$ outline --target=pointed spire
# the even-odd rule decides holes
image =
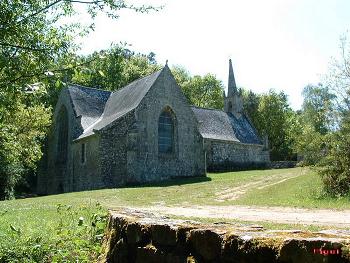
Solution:
[[[228,87],[228,97],[229,97],[236,93],[237,91],[237,89],[234,76],[233,70],[232,63],[231,59],[229,59],[229,70]]]

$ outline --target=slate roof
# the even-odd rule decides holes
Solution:
[[[81,124],[84,130],[91,125],[99,119],[103,112],[107,101],[111,93],[110,91],[106,91],[97,89],[90,88],[78,85],[74,85],[70,84],[68,88],[68,91],[70,95],[75,113],[77,117],[81,116]]]
[[[162,70],[160,70],[152,74],[137,80],[131,83],[119,90],[110,93],[107,99],[103,105],[99,104],[95,107],[88,107],[87,113],[90,109],[89,115],[93,115],[97,117],[95,117],[89,121],[89,125],[84,127],[84,132],[77,138],[79,139],[90,136],[90,135],[94,134],[94,130],[100,130],[126,114],[137,107],[143,98],[147,93],[160,74]],[[73,104],[75,104],[75,100],[72,96]],[[103,109],[99,108],[103,106]]]
[[[203,138],[217,140],[232,141],[250,144],[262,144],[260,139],[255,130],[246,116],[243,113],[240,118],[236,118],[233,114],[229,113],[219,110],[202,108],[196,107],[192,107],[193,112],[196,117],[199,124],[199,131],[203,137]]]
[[[90,88],[77,85],[70,85],[68,89],[76,116],[81,116],[81,124],[84,132],[76,139],[84,138],[94,134],[94,130],[100,130],[106,127],[114,121],[136,108],[152,86],[164,68],[163,69],[143,78],[137,80],[131,83],[119,90],[113,92]],[[195,107],[191,107],[199,124],[199,130],[203,138],[254,144],[262,144],[255,130],[245,115],[237,119],[233,114],[218,110]]]

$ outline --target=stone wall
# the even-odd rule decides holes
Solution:
[[[135,111],[135,123],[133,123],[128,133],[128,141],[127,166],[128,180],[130,183],[137,182],[142,182],[157,181],[175,177],[202,176],[206,175],[202,138],[198,131],[195,117],[186,98],[170,73],[164,70],[138,106]],[[160,114],[166,107],[170,108],[174,114],[174,122],[175,126],[174,139],[174,152],[170,154],[158,154],[158,122]]]
[[[103,188],[104,185],[101,179],[100,152],[99,153],[100,137],[96,135],[95,136],[91,136],[75,142],[72,146],[74,164],[73,171],[73,190],[78,191],[96,189]],[[83,142],[85,145],[85,163],[82,162],[82,146]]]
[[[131,127],[135,121],[134,115],[134,111],[132,111],[120,118],[116,121],[112,123],[110,127],[100,132],[101,139],[99,148],[101,155],[101,173],[102,179],[104,186],[109,188],[119,186],[125,185],[128,181],[127,158],[127,137],[128,131]]]
[[[110,218],[104,244],[104,255],[100,257],[100,262],[119,263],[131,263],[136,262],[151,263],[212,263],[216,262],[231,263],[239,262],[244,263],[305,263],[328,262],[341,263],[350,262],[349,245],[349,235],[348,231],[329,233],[316,233],[297,231],[269,231],[257,226],[235,226],[227,224],[218,224],[206,225],[191,221],[173,220],[163,217],[132,210],[124,210],[120,211],[110,212]]]
[[[271,162],[269,167],[273,169],[277,169],[292,168],[296,167],[298,162],[296,161],[274,161],[272,162]]]
[[[207,171],[229,171],[250,168],[268,167],[269,163],[269,152],[265,150],[263,145],[249,144],[244,144],[236,142],[231,142],[215,140],[206,140],[205,143],[207,166]]]
[[[50,194],[73,191],[73,160],[72,141],[76,136],[82,132],[82,128],[80,124],[80,119],[75,117],[74,109],[72,107],[69,95],[67,89],[62,91],[58,100],[53,117],[53,121],[54,125],[52,126],[48,137],[47,158],[47,169],[38,175],[38,181],[37,190],[39,194]],[[65,163],[57,163],[58,133],[58,121],[57,121],[59,113],[63,106],[66,110],[68,119],[68,137],[67,160]]]

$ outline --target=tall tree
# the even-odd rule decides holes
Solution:
[[[250,119],[253,123],[256,128],[258,123],[259,121],[260,123],[260,115],[258,111],[259,110],[259,106],[261,95],[259,95],[250,90],[242,89],[243,100],[243,104],[244,110]],[[260,130],[259,133],[262,133]]]
[[[123,46],[113,45],[109,49],[94,53],[87,56],[82,56],[78,58],[80,64],[85,66],[74,69],[68,74],[67,79],[70,82],[83,85],[112,91],[117,90],[135,80],[150,74],[161,68],[156,62],[154,53],[152,52],[148,55],[141,54],[130,51]]]
[[[326,77],[326,83],[332,93],[336,95],[337,108],[341,113],[345,113],[350,111],[350,54],[350,43],[345,35],[340,40],[340,50],[338,58],[333,58],[329,72]]]
[[[200,107],[203,107],[219,109],[223,109],[223,92],[224,88],[222,82],[216,78],[216,76],[212,74],[207,74],[203,76],[195,75],[197,76],[192,76],[184,67],[180,66],[175,66],[172,68],[172,72],[177,82],[182,89],[190,104]]]
[[[269,139],[269,143],[271,155],[271,160],[289,160],[293,158],[293,139],[291,136],[290,128],[293,122],[294,114],[288,103],[287,95],[283,92],[278,93],[271,89],[267,94],[260,95],[259,104],[256,115],[254,118],[254,124],[261,136],[267,135]]]
[[[350,193],[350,140],[350,51],[349,46],[350,44],[344,36],[341,41],[339,58],[334,60],[329,72],[327,80],[327,84],[332,92],[336,94],[337,108],[340,117],[339,126],[337,130],[326,137],[325,145],[325,158],[323,158],[319,164],[320,170],[324,184],[325,190],[332,195],[349,195]]]
[[[325,139],[326,140],[325,134],[326,135],[337,128],[337,120],[334,102],[336,96],[330,92],[329,88],[321,83],[317,85],[309,85],[305,87],[302,93],[304,98],[302,108],[297,117],[297,128],[294,129],[294,140],[295,142],[294,147],[301,159],[303,165],[316,165],[324,156],[326,149]]]
[[[243,90],[244,109],[253,123],[258,132],[261,137],[267,136],[269,140],[270,154],[271,160],[275,161],[282,160],[288,160],[295,159],[294,142],[295,131],[297,126],[297,114],[289,107],[287,95],[283,92],[276,93],[278,92],[272,90],[264,94],[256,94],[250,90]]]
[[[320,83],[317,85],[309,85],[304,88],[302,94],[304,98],[302,109],[303,117],[306,123],[308,123],[313,126],[316,131],[323,135],[332,130],[336,127],[336,118],[334,101],[336,96],[330,92],[329,88]]]
[[[207,74],[202,77],[198,75],[192,77],[189,81],[184,84],[182,88],[186,96],[190,99],[190,103],[200,107],[222,109],[223,107],[223,85],[221,81],[217,79],[213,74]]]

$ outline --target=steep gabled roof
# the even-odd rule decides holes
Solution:
[[[199,124],[199,131],[203,138],[212,139],[232,141],[240,142],[235,136],[234,131],[230,123],[228,115],[222,111],[212,109],[208,109],[196,107],[193,106],[192,109],[196,117]]]
[[[72,104],[76,117],[81,117],[81,124],[83,129],[85,129],[91,125],[99,119],[103,112],[107,101],[112,92],[108,91],[90,88],[78,85],[70,84],[68,87],[68,91],[71,98]]]
[[[97,120],[84,130],[83,134],[78,137],[78,139],[90,136],[94,133],[94,130],[100,130],[112,123],[114,121],[123,116],[132,110],[136,108],[152,86],[162,71],[163,69],[150,75],[137,80],[129,84],[123,88],[111,93],[105,105],[103,112]]]
[[[199,131],[204,139],[208,139],[230,141],[234,142],[238,142],[250,144],[262,144],[262,143],[258,135],[246,116],[243,113],[240,118],[236,118],[233,114],[229,113],[219,110],[202,108],[196,107],[191,107],[196,117],[199,124]]]

